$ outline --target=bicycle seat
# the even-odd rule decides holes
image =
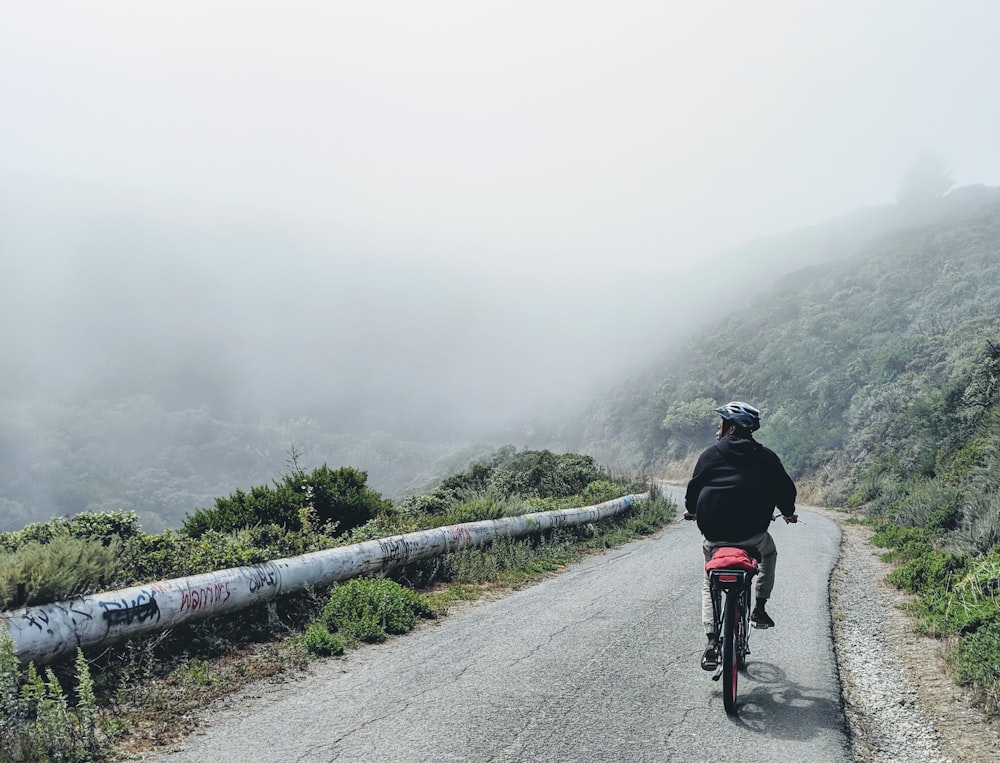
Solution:
[[[705,568],[707,572],[720,569],[735,569],[750,572],[758,572],[758,561],[754,558],[749,550],[737,547],[722,546],[716,549],[711,559],[706,563]]]

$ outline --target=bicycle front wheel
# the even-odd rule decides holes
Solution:
[[[739,591],[731,590],[726,593],[721,637],[722,643],[723,672],[722,677],[725,711],[731,715],[736,714],[736,701],[738,688],[740,635]]]

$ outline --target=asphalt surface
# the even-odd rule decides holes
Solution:
[[[739,717],[729,718],[724,711],[720,685],[698,666],[705,640],[700,623],[701,540],[694,523],[680,521],[658,535],[588,559],[540,583],[491,602],[473,606],[405,636],[322,663],[308,677],[279,686],[260,686],[208,709],[198,730],[175,751],[150,758],[164,763],[246,761],[559,761],[679,761],[806,760],[812,763],[852,760],[833,653],[828,583],[839,549],[839,527],[822,516],[799,510],[804,523],[772,527],[779,550],[777,585],[768,608],[778,627],[752,633],[747,672],[741,677]]]

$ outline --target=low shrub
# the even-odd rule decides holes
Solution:
[[[986,711],[997,712],[1000,708],[1000,662],[997,658],[1000,653],[1000,622],[994,621],[961,639],[951,654],[955,664],[956,679],[960,685],[973,685],[984,695]]]
[[[609,501],[622,496],[624,492],[622,486],[611,481],[602,479],[593,481],[585,487],[581,494],[581,500],[583,504],[588,506],[595,505]]]
[[[935,637],[958,636],[952,655],[956,679],[962,685],[973,685],[984,698],[988,710],[1000,711],[1000,599],[996,596],[1000,585],[1000,548],[994,548],[986,555],[977,558],[965,553],[946,553],[930,550],[932,532],[927,528],[901,528],[890,525],[881,525],[872,540],[881,547],[897,547],[897,557],[906,560],[887,576],[888,582],[919,597],[906,606],[918,617],[917,631]]]
[[[8,610],[30,605],[69,599],[76,596],[108,589],[119,579],[120,542],[116,539],[107,544],[101,539],[78,538],[63,534],[55,536],[46,543],[32,541],[20,546],[14,551],[0,554],[0,608]]]
[[[79,649],[74,663],[76,671],[76,705],[72,707],[52,667],[40,673],[32,662],[24,670],[20,669],[13,641],[4,629],[0,629],[0,760],[16,763],[31,761],[77,761],[90,760],[98,750],[102,739],[97,728],[97,712],[89,666]]]
[[[909,559],[890,573],[887,579],[891,584],[910,593],[928,596],[939,596],[947,593],[952,589],[952,585],[963,577],[972,560],[965,554],[943,553],[930,551]]]
[[[124,544],[121,555],[121,568],[122,579],[118,584],[122,587],[132,584],[179,577],[185,574],[183,564],[185,539],[169,530],[156,535],[142,534],[129,539]]]
[[[326,464],[310,473],[298,470],[270,486],[254,486],[248,493],[238,489],[228,497],[215,498],[215,508],[198,510],[185,518],[182,528],[184,534],[197,538],[210,531],[225,532],[250,528],[260,525],[276,525],[289,531],[311,530],[343,534],[363,524],[389,507],[390,503],[377,492],[367,486],[367,473],[350,467],[331,469]],[[314,517],[315,526],[308,529],[309,517]]]
[[[499,519],[506,516],[514,516],[537,509],[530,508],[526,501],[515,495],[509,496],[500,494],[492,490],[468,491],[464,496],[462,502],[454,506],[447,514],[445,520],[445,524],[458,524],[470,522]]]
[[[627,518],[627,525],[630,531],[638,535],[649,535],[661,529],[676,516],[676,505],[669,501],[659,497],[655,497],[650,500],[633,503],[632,510],[632,515]]]
[[[302,643],[308,652],[313,655],[322,657],[340,655],[344,653],[345,647],[344,641],[338,636],[330,632],[327,626],[319,622],[313,622],[308,625],[301,638]]]
[[[490,546],[468,548],[446,555],[442,560],[440,579],[463,584],[507,583],[515,585],[535,574],[555,570],[582,555],[575,547],[575,534],[569,529],[553,530],[539,537],[514,538],[503,536],[497,537]]]
[[[890,549],[884,557],[888,560],[904,560],[915,559],[933,550],[931,539],[931,532],[925,528],[903,527],[893,524],[882,524],[877,526],[876,531],[871,539],[871,543],[877,547]]]
[[[366,642],[381,642],[390,634],[405,633],[413,628],[418,617],[434,618],[434,612],[418,593],[386,578],[357,578],[333,588],[329,598],[321,613],[320,622],[332,632],[341,632],[351,638]]]
[[[70,517],[57,517],[41,522],[27,525],[21,530],[0,533],[0,552],[14,552],[29,544],[47,545],[57,538],[70,537],[79,539],[100,541],[107,546],[114,540],[125,541],[142,533],[137,514],[132,511],[119,510],[107,512],[83,512]]]

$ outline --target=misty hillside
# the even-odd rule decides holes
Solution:
[[[791,274],[745,309],[723,317],[728,288],[738,292],[741,282],[718,273],[720,317],[679,348],[599,401],[585,420],[580,447],[601,459],[624,466],[663,469],[700,451],[713,440],[714,405],[732,399],[749,400],[765,412],[759,439],[779,453],[795,477],[819,486],[834,500],[855,504],[891,494],[887,505],[920,485],[995,495],[1000,429],[997,401],[1000,387],[1000,194],[994,189],[964,190],[934,205],[928,224],[886,235],[847,261],[809,267]]]

